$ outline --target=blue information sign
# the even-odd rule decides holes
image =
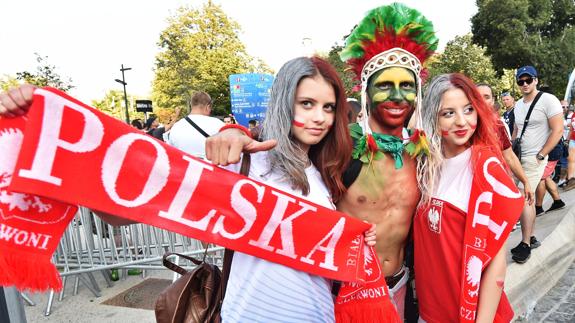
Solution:
[[[229,76],[231,101],[231,110],[238,123],[247,127],[249,120],[255,119],[261,122],[265,116],[265,112],[269,101],[271,87],[273,82],[274,76],[267,74],[248,73],[250,74],[234,74]]]

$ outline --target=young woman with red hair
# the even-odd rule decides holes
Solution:
[[[422,114],[423,128],[429,139],[430,154],[419,157],[418,180],[422,195],[414,220],[415,266],[416,287],[420,309],[420,322],[509,322],[513,316],[513,312],[502,290],[506,267],[504,248],[505,242],[521,211],[523,198],[504,168],[495,130],[496,121],[494,114],[485,103],[471,80],[460,74],[445,74],[437,77],[429,84],[423,100]]]

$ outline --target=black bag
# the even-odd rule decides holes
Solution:
[[[560,139],[560,140],[556,146],[549,152],[548,156],[548,160],[551,161],[555,161],[560,159],[563,157],[568,157],[568,147],[563,140],[564,139]]]
[[[542,95],[544,93],[540,90],[532,102],[530,106],[524,122],[524,123],[520,136],[513,141],[512,145],[512,149],[515,154],[519,160],[520,162],[521,160],[521,151],[522,153],[521,144],[521,140],[526,129],[528,125],[529,119],[533,109],[536,103]]]
[[[514,153],[521,162],[521,152],[522,154],[521,147],[521,143],[520,145],[521,138],[517,138],[513,141],[512,145],[512,149]]]

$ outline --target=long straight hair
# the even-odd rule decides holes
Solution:
[[[296,189],[300,189],[304,195],[309,194],[309,185],[305,169],[311,161],[321,174],[322,178],[331,194],[334,201],[338,201],[346,190],[342,180],[342,174],[351,158],[352,144],[348,129],[348,107],[346,103],[345,91],[342,82],[334,68],[326,61],[318,57],[300,57],[291,60],[284,64],[277,74],[271,89],[269,104],[263,124],[262,135],[263,140],[273,139],[277,140],[277,146],[269,152],[270,169],[280,173],[283,179],[288,181]],[[294,119],[294,105],[297,88],[301,81],[306,78],[310,78],[320,76],[333,87],[336,97],[336,102],[334,123],[325,137],[318,144],[311,146],[308,155],[295,140],[291,130]]]
[[[422,112],[422,127],[429,139],[430,149],[430,156],[420,156],[417,168],[417,177],[422,195],[420,205],[426,205],[430,200],[441,173],[441,167],[444,161],[441,132],[439,125],[439,112],[441,108],[444,93],[452,89],[459,89],[463,91],[472,106],[477,112],[477,127],[469,142],[472,147],[471,161],[474,166],[479,151],[486,149],[490,150],[502,161],[502,156],[497,135],[495,130],[497,122],[495,115],[492,110],[484,101],[473,82],[464,75],[457,73],[439,75],[433,79],[427,88],[423,99]]]

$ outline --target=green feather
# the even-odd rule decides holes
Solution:
[[[374,40],[376,31],[385,29],[392,30],[397,34],[404,32],[417,43],[432,51],[437,49],[438,41],[434,31],[433,24],[418,11],[399,3],[393,3],[393,4],[376,8],[370,11],[356,27],[346,40],[346,46],[340,54],[340,58],[344,61],[354,58],[361,58],[364,54],[364,48],[370,44]]]
[[[349,129],[351,137],[355,140],[360,140],[363,136],[363,131],[361,127],[358,123],[354,123],[349,125]]]
[[[405,149],[411,157],[412,156],[414,155],[416,146],[415,145],[413,142],[409,142],[405,147]]]

